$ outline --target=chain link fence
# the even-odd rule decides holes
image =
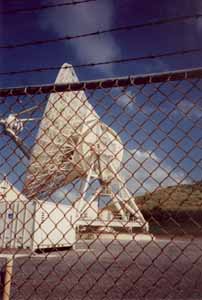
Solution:
[[[1,178],[0,191],[0,257],[2,298],[7,299],[200,299],[202,292],[201,282],[202,268],[202,130],[202,69],[97,81],[79,82],[73,68],[65,64],[59,72],[55,84],[36,87],[0,89],[1,132],[0,147]]]

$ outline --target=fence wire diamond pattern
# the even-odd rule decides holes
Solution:
[[[4,299],[199,299],[202,293],[201,283],[202,267],[202,174],[202,80],[202,70],[198,69],[178,72],[87,82],[79,82],[75,72],[65,64],[60,70],[54,85],[8,89],[0,89],[1,132],[0,153],[1,162],[0,207],[0,254],[2,293]]]

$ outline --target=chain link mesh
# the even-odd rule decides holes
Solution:
[[[199,299],[202,294],[201,279],[202,271],[202,161],[202,92],[201,69],[163,74],[79,83],[73,70],[62,68],[59,73],[55,85],[0,90],[1,131],[0,148],[1,167],[0,202],[0,247],[1,289],[4,299]],[[73,83],[66,84],[65,80]]]

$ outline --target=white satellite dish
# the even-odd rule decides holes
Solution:
[[[123,156],[123,146],[119,137],[115,131],[102,122],[92,106],[88,101],[84,91],[69,91],[60,93],[52,93],[49,98],[40,124],[35,144],[32,149],[29,166],[27,170],[23,193],[30,199],[37,198],[43,195],[49,196],[60,188],[72,182],[78,178],[82,179],[84,183],[81,187],[81,197],[83,200],[88,189],[91,177],[99,180],[100,186],[84,207],[80,207],[79,200],[75,205],[78,211],[82,214],[86,207],[102,194],[106,194],[110,196],[117,210],[126,221],[128,213],[133,214],[141,225],[148,229],[146,222],[135,202],[129,193],[122,179],[120,178],[119,171]],[[61,67],[55,83],[65,83],[78,82],[78,79],[71,65],[65,64]],[[123,196],[113,194],[111,186],[114,181],[118,184]],[[16,128],[22,129],[22,124],[15,115]],[[7,121],[5,129],[10,130],[9,124],[14,124],[13,118],[11,123]]]

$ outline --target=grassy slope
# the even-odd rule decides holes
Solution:
[[[151,230],[154,233],[180,235],[202,235],[202,182],[199,183],[174,186],[160,189],[151,193],[146,193],[145,195],[136,197],[136,202],[144,214],[146,219],[149,221]]]

